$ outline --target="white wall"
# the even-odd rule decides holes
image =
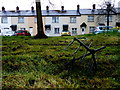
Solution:
[[[10,29],[11,23],[11,17],[6,17],[8,18],[8,22],[6,23],[1,23],[1,18],[3,17],[0,17],[0,23],[1,35],[5,35],[3,34],[7,32],[7,31],[11,31],[11,27]]]
[[[46,33],[47,35],[52,36],[61,36],[61,33],[63,29],[63,25],[67,25],[66,24],[69,26],[68,29],[72,34],[72,28],[77,28],[77,34],[80,35],[81,34],[80,27],[80,21],[81,23],[80,17],[76,17],[77,20],[76,23],[70,23],[70,17],[65,16],[67,17],[60,16],[62,17],[59,17],[59,23],[52,23],[52,17],[45,17],[45,21],[44,24],[47,25],[51,25],[51,31],[48,33]],[[54,28],[59,28],[60,30],[60,34],[55,34],[54,32]]]

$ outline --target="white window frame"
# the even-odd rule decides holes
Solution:
[[[72,28],[72,35],[77,35],[77,28]]]
[[[94,22],[94,16],[88,16],[88,22]]]
[[[24,17],[18,17],[18,23],[24,23]]]
[[[8,17],[1,17],[1,23],[8,23]]]
[[[60,28],[54,28],[54,34],[60,34]]]
[[[70,17],[70,23],[76,23],[76,17]]]
[[[95,27],[94,26],[90,26],[89,29],[89,33],[93,33],[95,31]]]
[[[52,23],[59,23],[59,17],[52,17]]]

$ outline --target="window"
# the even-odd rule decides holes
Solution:
[[[94,22],[94,16],[88,16],[88,22]]]
[[[90,25],[89,32],[89,33],[93,33],[95,31],[95,27],[91,26]]]
[[[59,28],[55,28],[54,31],[55,29],[54,33],[56,34],[59,34],[60,33]]]
[[[51,30],[51,25],[45,25],[45,30]]]
[[[109,16],[109,21],[112,22],[112,16]],[[107,23],[107,17],[106,15],[105,20]]]
[[[1,19],[1,23],[8,23],[8,18],[6,17],[2,17]]]
[[[77,28],[72,28],[72,35],[77,35]]]
[[[70,17],[70,23],[76,23],[76,17]]]
[[[8,28],[3,28],[6,29],[10,29]]]
[[[24,23],[24,17],[18,17],[18,23]]]
[[[120,22],[116,22],[116,26],[119,27],[120,27]]]
[[[51,25],[45,25],[45,29],[46,33],[50,33],[51,29]]]
[[[52,23],[59,23],[59,17],[52,17]]]
[[[63,25],[63,31],[68,31],[68,25]]]
[[[35,23],[37,23],[37,17],[35,17],[34,20]]]

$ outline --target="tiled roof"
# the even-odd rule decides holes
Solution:
[[[80,14],[83,15],[100,14],[105,14],[105,10],[99,9],[80,9],[78,13],[77,10],[63,10],[65,11],[57,10],[52,10],[46,11],[48,10],[42,10],[42,15],[45,16],[80,16]],[[14,16],[13,17],[17,16],[15,17],[20,16],[36,16],[36,11],[34,10],[35,11],[27,10],[22,10],[18,11],[3,11],[5,12],[1,11],[0,12],[0,16],[12,16],[10,17]],[[120,14],[120,8],[116,8],[116,10],[115,8],[116,12]]]

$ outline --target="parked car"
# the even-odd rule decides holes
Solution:
[[[101,33],[114,31],[111,29],[114,27],[110,26],[109,27],[107,26],[100,26],[96,27],[94,34],[95,33],[96,34]],[[106,29],[109,28],[109,30]]]
[[[15,32],[15,36],[30,36],[32,35],[28,32],[30,31],[24,30],[19,30]]]
[[[14,36],[15,32],[13,31],[8,31],[4,33],[3,36]]]
[[[61,36],[71,36],[71,34],[69,30],[64,30],[61,32]]]

